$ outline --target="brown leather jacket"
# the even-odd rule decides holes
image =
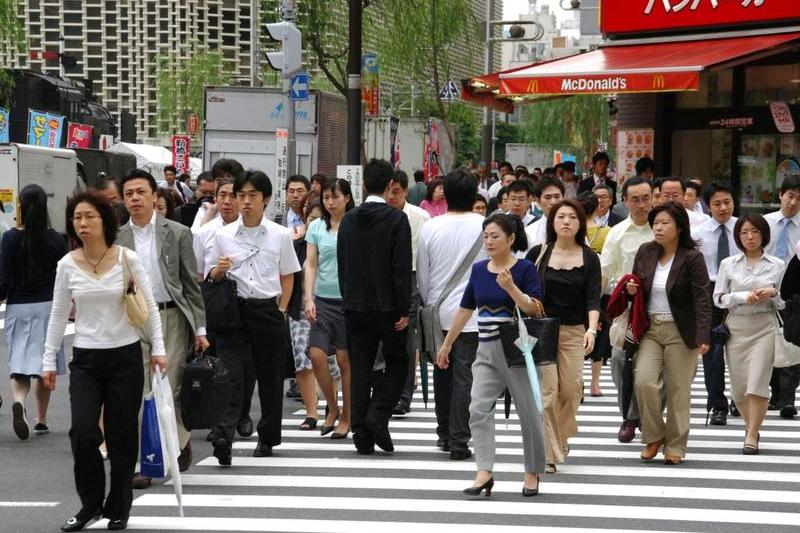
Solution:
[[[688,347],[697,348],[701,344],[710,344],[711,316],[711,287],[706,266],[701,251],[678,247],[668,277],[666,289],[670,309],[682,338]],[[641,279],[644,291],[645,299],[648,304],[656,267],[662,247],[654,241],[643,244],[639,249],[634,261],[633,272]]]

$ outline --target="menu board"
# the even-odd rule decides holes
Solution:
[[[654,129],[638,129],[636,130],[619,130],[617,141],[617,162],[618,166],[617,179],[620,185],[627,179],[636,175],[635,165],[638,160],[643,157],[653,157],[654,147]]]
[[[752,135],[743,137],[739,160],[741,179],[741,191],[742,203],[746,206],[767,205],[777,203],[776,178],[778,146],[776,144],[777,137],[773,135]]]

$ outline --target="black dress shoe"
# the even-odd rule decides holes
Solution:
[[[365,423],[370,431],[372,435],[375,444],[383,450],[387,452],[394,452],[394,448],[390,433],[386,424],[382,424],[376,421],[367,420]]]
[[[393,415],[398,416],[403,416],[409,413],[411,409],[407,403],[403,401],[399,401],[395,407],[393,411]]]
[[[127,528],[128,518],[119,518],[117,519],[110,519],[107,526],[107,530],[123,530]]]
[[[240,436],[245,438],[250,437],[253,433],[253,426],[252,419],[248,416],[240,417],[237,423],[237,431]]]
[[[720,410],[714,410],[710,418],[710,424],[712,425],[723,426],[727,425],[727,417],[726,413]]]
[[[441,451],[445,452],[449,452],[450,450],[450,445],[449,440],[443,438],[439,438],[437,441],[437,446]]]
[[[231,450],[232,450],[231,444],[225,438],[219,438],[214,442],[213,454],[218,460],[220,466],[231,466],[232,458]]]
[[[178,458],[179,471],[184,472],[188,470],[191,465],[192,461],[192,455],[191,442],[189,441],[184,449],[182,449]]]
[[[462,449],[454,449],[450,451],[450,460],[464,460],[472,457],[472,452],[467,448]]]
[[[60,529],[63,531],[68,532],[79,531],[85,528],[88,523],[100,519],[102,516],[102,509],[97,509],[93,511],[86,511],[82,508],[76,515],[66,520]]]
[[[269,457],[273,455],[272,446],[269,445],[260,441],[259,441],[253,453],[253,457]]]
[[[353,433],[353,441],[358,454],[363,455],[370,455],[374,453],[374,442],[371,436],[368,432],[360,431]]]
[[[732,400],[731,400],[729,408],[729,412],[730,416],[735,417],[740,417],[741,415],[734,401]]]
[[[780,408],[776,400],[774,400],[770,399],[768,403],[768,410],[770,411],[779,410]]]
[[[794,406],[790,405],[780,408],[780,414],[781,418],[788,419],[792,419],[796,416],[798,411]]]

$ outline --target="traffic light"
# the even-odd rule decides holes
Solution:
[[[270,39],[281,43],[281,51],[277,52],[267,52],[266,57],[271,67],[276,70],[282,71],[283,77],[289,77],[300,70],[302,66],[302,35],[294,23],[286,21],[267,24],[265,26],[266,32]]]

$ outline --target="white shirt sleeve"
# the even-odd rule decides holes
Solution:
[[[417,275],[417,284],[422,305],[428,305],[430,286],[430,269],[428,247],[425,237],[424,229],[420,236],[417,253],[416,271]]]
[[[193,234],[193,250],[196,260],[198,274],[205,275],[205,246],[208,236],[204,231]]]
[[[57,353],[62,343],[71,307],[71,292],[69,286],[69,267],[65,266],[64,262],[59,262],[57,266],[52,307],[48,325],[43,358],[43,372],[57,371]]]
[[[281,235],[281,245],[279,265],[281,275],[286,275],[295,273],[301,270],[301,268],[295,252],[291,236],[289,233]]]
[[[749,291],[730,291],[730,283],[732,262],[726,259],[720,264],[713,296],[714,304],[723,309],[729,309],[738,305],[746,304]]]

